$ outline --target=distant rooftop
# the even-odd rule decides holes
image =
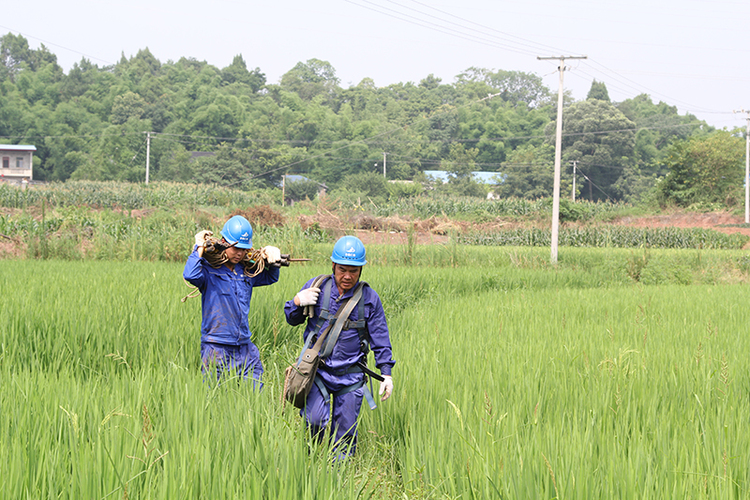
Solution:
[[[10,145],[0,144],[0,150],[11,151],[36,151],[37,149],[34,145]]]
[[[297,174],[288,174],[284,176],[287,182],[289,183],[306,181],[307,182],[314,182],[322,188],[327,189],[328,187],[324,183],[320,183],[309,178],[305,176]]]
[[[502,183],[505,175],[499,172],[492,172],[476,171],[472,173],[473,179],[477,182],[484,184],[495,184]],[[449,174],[447,171],[437,170],[425,170],[424,172],[426,176],[432,177],[445,183],[449,181]]]

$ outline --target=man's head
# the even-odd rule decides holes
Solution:
[[[341,294],[352,289],[360,279],[362,266],[350,266],[333,263],[332,266],[332,270],[335,282]]]
[[[332,263],[332,270],[336,284],[341,294],[353,288],[360,279],[362,266],[366,265],[366,251],[363,243],[357,238],[353,236],[344,236],[338,240],[334,246],[331,257]]]
[[[236,246],[231,246],[225,249],[225,254],[229,261],[233,264],[238,264],[244,260],[249,250],[245,248],[239,248],[235,245]]]

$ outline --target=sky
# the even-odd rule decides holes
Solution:
[[[315,58],[332,64],[343,88],[355,85],[369,77],[380,87],[401,82],[418,82],[431,74],[451,84],[457,75],[471,67],[538,74],[555,94],[559,85],[558,59],[540,61],[537,57],[587,56],[565,61],[564,86],[576,100],[584,100],[593,80],[605,83],[613,103],[645,93],[656,103],[662,101],[677,108],[680,114],[691,113],[714,127],[730,129],[747,126],[750,108],[750,1],[746,0],[493,0],[272,0],[263,2],[234,0],[128,0],[28,0],[5,3],[0,21],[0,36],[10,33],[23,35],[35,50],[43,43],[56,57],[66,73],[83,57],[100,66],[115,64],[124,55],[127,59],[146,47],[162,63],[186,57],[204,61],[221,69],[241,53],[249,69],[260,68],[269,83],[278,83],[282,75],[299,63]]]

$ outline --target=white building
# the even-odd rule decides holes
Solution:
[[[36,151],[36,147],[32,145],[8,145],[0,144],[0,175],[3,180],[7,180],[15,182],[20,182],[25,179],[30,182],[33,178],[33,168],[32,164],[33,152]]]

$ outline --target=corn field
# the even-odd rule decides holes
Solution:
[[[598,226],[587,228],[564,228],[559,232],[558,241],[559,246],[578,247],[651,248],[674,249],[686,248],[707,249],[741,249],[750,238],[740,234],[725,234],[712,229],[667,227],[661,228],[643,228],[620,226]],[[458,236],[458,241],[463,244],[495,246],[551,246],[551,231],[544,229],[515,229],[513,230],[502,230],[490,233],[472,233]]]
[[[87,181],[69,181],[64,183],[53,183],[36,186],[32,189],[23,190],[4,184],[0,184],[0,207],[19,208],[45,203],[49,206],[60,207],[79,207],[104,208],[117,207],[123,210],[133,210],[154,207],[163,207],[176,205],[199,206],[248,206],[270,201],[271,195],[264,200],[259,200],[259,193],[228,189],[223,187],[219,189],[214,186],[159,182],[148,185],[135,184],[111,181],[107,182]]]
[[[202,378],[199,361],[200,299],[179,300],[190,292],[181,279],[182,264],[169,262],[57,261],[5,261],[0,267],[0,285],[4,291],[0,321],[0,445],[7,459],[0,461],[0,490],[5,498],[397,498],[420,499],[466,498],[653,499],[674,498],[741,499],[750,496],[750,468],[744,454],[750,446],[748,386],[750,382],[748,288],[709,275],[722,262],[744,262],[744,252],[668,250],[570,249],[562,252],[559,266],[551,267],[544,249],[469,247],[412,250],[413,265],[404,265],[409,250],[370,246],[363,276],[381,295],[389,322],[396,361],[394,395],[375,410],[362,409],[358,455],[348,462],[332,462],[328,448],[308,441],[300,416],[279,404],[283,370],[301,348],[301,330],[285,324],[282,307],[308,278],[330,270],[325,245],[307,247],[314,263],[282,269],[280,283],[254,292],[249,323],[266,369],[261,393],[231,377],[213,385]],[[660,270],[670,263],[691,266],[671,275]],[[677,278],[686,272],[693,277],[687,283]],[[632,267],[640,262],[637,281]]]
[[[523,217],[537,215],[551,214],[551,199],[530,200],[515,198],[511,198],[495,200],[486,200],[474,198],[440,198],[420,197],[394,200],[375,208],[374,213],[378,216],[384,217],[396,215],[411,215],[422,218],[441,217],[452,217],[469,215],[493,217]],[[569,220],[588,220],[615,213],[624,209],[633,207],[625,203],[600,203],[585,201],[580,201],[575,204],[564,203],[561,207],[561,218],[565,220],[566,208],[576,214],[570,214]]]

